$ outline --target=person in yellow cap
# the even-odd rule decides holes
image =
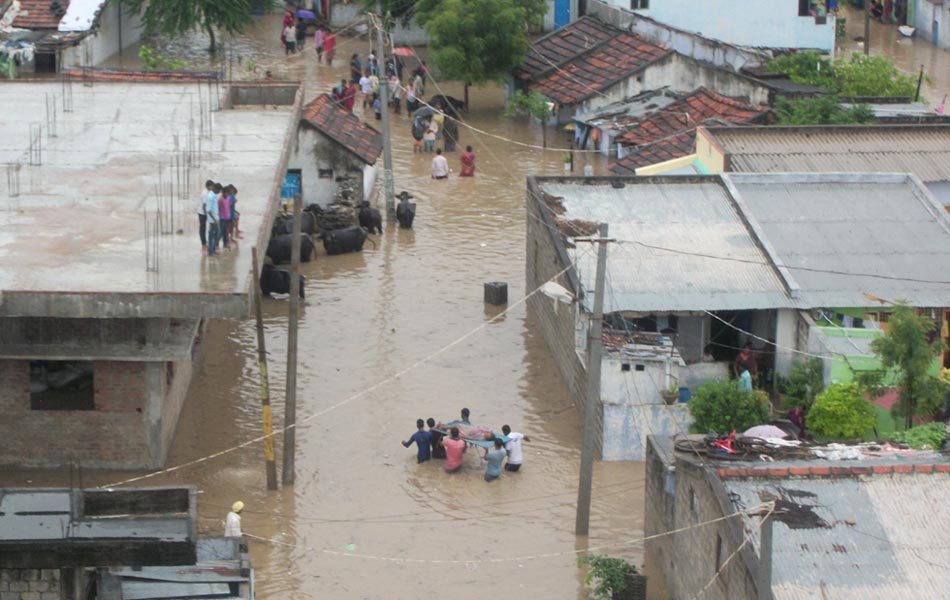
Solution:
[[[237,501],[232,504],[231,510],[227,515],[224,537],[242,537],[241,524],[241,518],[240,514],[244,507],[244,503],[241,501]]]

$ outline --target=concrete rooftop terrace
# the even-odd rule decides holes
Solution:
[[[0,164],[19,164],[19,194],[8,173],[0,173],[0,316],[87,317],[243,317],[248,313],[252,246],[264,246],[286,166],[287,148],[298,124],[301,95],[297,89],[292,106],[241,106],[229,109],[229,88],[224,84],[97,82],[90,88],[77,81],[72,84],[72,112],[64,113],[62,82],[7,82],[0,85]],[[238,249],[211,260],[200,252],[196,206],[206,179],[237,186],[242,238]],[[146,210],[152,220],[159,205],[155,192],[162,164],[164,185],[176,178],[170,164],[189,144],[189,123],[193,120],[192,148],[202,148],[190,173],[190,185],[165,204],[172,234],[153,236],[151,248],[157,248],[158,272],[146,270]],[[41,123],[41,165],[30,159],[31,130]],[[56,138],[47,134],[47,95],[57,103]],[[200,137],[201,106],[207,106],[222,106],[210,114],[211,126]]]

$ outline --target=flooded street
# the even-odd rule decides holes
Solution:
[[[589,547],[642,564],[642,543],[623,544],[642,537],[643,465],[638,463],[596,464],[590,538],[577,540],[573,533],[582,425],[544,344],[520,303],[524,290],[525,175],[563,173],[562,153],[519,146],[506,139],[541,145],[541,130],[525,121],[500,118],[503,90],[494,85],[470,90],[473,105],[465,119],[484,134],[461,128],[461,146],[472,144],[478,157],[477,176],[434,181],[429,176],[431,155],[413,155],[406,114],[395,116],[393,128],[395,190],[410,190],[419,206],[414,230],[397,230],[391,222],[362,253],[320,258],[301,267],[308,281],[300,325],[296,486],[268,494],[265,488],[262,444],[258,443],[130,485],[195,484],[199,489],[200,531],[220,536],[230,503],[244,500],[243,529],[257,538],[249,540],[260,600],[417,598],[435,592],[469,600],[494,592],[534,598],[588,598],[576,553]],[[203,356],[181,417],[168,464],[172,468],[229,448],[261,434],[254,322],[213,322],[204,341]],[[416,418],[454,419],[462,407],[471,408],[473,422],[498,429],[505,423],[529,436],[523,470],[487,484],[483,479],[484,463],[470,450],[462,473],[448,476],[439,460],[417,466],[414,451],[399,444],[414,432]],[[236,76],[271,69],[277,78],[304,80],[307,100],[330,89],[348,71],[348,55],[368,52],[365,40],[341,38],[334,68],[317,65],[312,48],[285,61],[278,39],[279,17],[267,17],[259,28],[232,46],[255,64],[232,65]],[[281,427],[286,349],[287,301],[264,299],[275,427]],[[202,37],[157,47],[160,53],[189,59],[191,68],[207,67]],[[510,309],[494,323],[487,322],[504,309],[483,305],[483,282],[508,281]],[[67,473],[5,473],[8,484],[70,484]],[[114,483],[134,473],[83,473],[84,486]],[[112,65],[138,66],[133,50]],[[563,146],[567,136],[550,130],[548,144]],[[462,97],[461,86],[440,84],[446,94]],[[459,171],[458,153],[447,154],[451,168]],[[662,598],[658,576],[650,582],[656,598]],[[600,156],[594,170],[607,172]],[[441,91],[429,83],[427,96]]]

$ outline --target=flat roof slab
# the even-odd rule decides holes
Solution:
[[[72,112],[62,113],[64,88],[62,82],[13,82],[0,85],[0,164],[19,164],[19,194],[6,173],[0,173],[0,316],[119,317],[243,317],[248,313],[252,246],[263,244],[285,169],[287,146],[298,125],[299,101],[291,107],[243,107],[207,112],[208,104],[224,106],[228,87],[203,84],[97,83],[92,87],[72,83]],[[207,178],[237,187],[242,239],[236,249],[211,259],[202,254],[198,238],[197,203]],[[182,149],[200,147],[196,165],[190,171],[190,184],[163,204],[167,233],[152,237],[150,250],[157,258],[158,272],[146,270],[146,223],[161,207],[155,192],[161,178],[166,188],[182,180],[171,167],[177,155],[183,163]],[[31,129],[41,124],[41,164],[30,165]],[[55,137],[48,135],[47,98],[58,107]]]

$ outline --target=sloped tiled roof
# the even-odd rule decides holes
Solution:
[[[380,133],[359,118],[334,102],[328,94],[324,93],[303,107],[301,115],[302,119],[316,128],[324,134],[344,147],[365,163],[371,165],[375,163],[382,151],[382,137]]]
[[[695,149],[696,128],[692,127],[647,145],[640,147],[629,155],[611,164],[609,168],[612,173],[625,176],[636,176],[636,169],[683,157],[693,153]]]
[[[541,38],[534,43],[525,58],[522,66],[514,71],[517,77],[528,80],[551,69],[553,65],[559,65],[570,60],[579,54],[619,34],[619,30],[608,25],[594,17],[586,16]]]
[[[687,128],[693,127],[701,121],[714,118],[729,122],[743,124],[764,122],[770,111],[769,107],[752,105],[723,95],[704,87],[700,87],[695,91],[643,120],[636,126],[619,137],[618,141],[623,144],[640,146],[652,143]]]
[[[671,50],[655,45],[638,36],[626,33],[621,33],[595,49],[581,54],[536,79],[529,87],[543,94],[551,100],[563,105],[574,105],[611,86],[617,81],[628,77],[654,62],[672,53]]]
[[[61,19],[51,7],[52,0],[20,0],[20,10],[13,23],[14,27],[26,29],[57,29]],[[58,0],[64,15],[69,4],[69,0]]]

